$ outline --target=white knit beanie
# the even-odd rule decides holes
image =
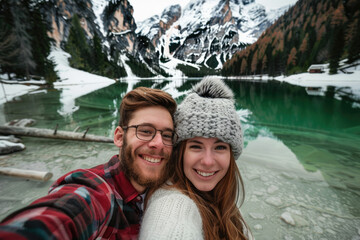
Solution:
[[[195,137],[205,137],[210,138],[214,137],[231,145],[234,155],[235,160],[239,157],[242,151],[242,143],[243,145],[240,120],[234,105],[233,93],[231,90],[221,79],[213,77],[206,77],[193,87],[192,91],[182,102],[178,107],[174,119],[175,117],[176,130],[179,137],[178,142]]]

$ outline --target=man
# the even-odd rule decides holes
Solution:
[[[176,141],[176,135],[174,131],[173,116],[176,109],[176,103],[170,95],[162,91],[143,87],[139,87],[125,95],[120,106],[120,121],[114,135],[114,144],[120,148],[119,155],[111,158],[109,162],[90,169],[82,169],[73,171],[58,179],[51,187],[48,195],[37,200],[27,207],[16,212],[7,217],[0,225],[0,239],[137,239],[141,219],[143,211],[143,199],[147,188],[163,183],[166,179],[171,167],[169,161],[172,150],[172,146]]]

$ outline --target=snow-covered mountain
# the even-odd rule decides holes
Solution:
[[[132,15],[133,10],[132,7],[127,0],[116,1],[98,0],[85,0],[81,1],[63,0],[45,0],[47,1],[42,1],[41,8],[43,14],[48,23],[51,23],[51,29],[48,34],[55,40],[57,48],[61,46],[67,41],[71,24],[71,20],[75,13],[77,14],[80,20],[82,27],[85,31],[86,36],[91,40],[96,33],[102,40],[108,48],[112,45],[116,45],[120,49],[124,49],[131,53],[134,51],[134,44],[136,37],[134,32],[136,28],[135,20]]]
[[[283,14],[287,7],[282,8],[271,12],[266,12],[265,7],[255,2],[255,0],[192,0],[182,10],[179,4],[172,6],[164,10],[160,16],[156,15],[138,24],[136,31],[138,35],[146,36],[154,46],[161,59],[169,59],[174,58],[188,62],[205,65],[214,68],[221,68],[223,63],[232,56],[235,52],[256,41],[263,31],[275,21],[279,16]]]
[[[48,35],[54,39],[57,47],[64,47],[69,35],[72,17],[77,14],[88,40],[92,40],[95,34],[100,37],[104,48],[111,57],[119,53],[119,65],[126,67],[126,60],[129,55],[146,65],[155,74],[160,72],[164,62],[173,59],[177,62],[192,64],[203,64],[212,68],[221,68],[223,62],[230,58],[237,51],[254,42],[257,38],[269,25],[285,11],[285,8],[274,12],[266,12],[265,8],[253,0],[193,0],[183,9],[178,5],[171,6],[164,10],[160,17],[156,15],[138,24],[132,15],[134,10],[131,4],[131,0],[84,0],[80,1],[64,0],[42,0],[41,9],[49,26]]]
[[[108,54],[109,58],[118,55],[118,65],[126,67],[126,62],[127,56],[131,56],[140,61],[146,61],[150,68],[155,69],[159,69],[159,62],[155,52],[144,40],[135,34],[136,24],[133,15],[133,8],[128,0],[84,0],[80,1],[66,0],[45,0],[39,2],[40,9],[49,26],[48,35],[55,40],[55,45],[64,49],[65,43],[67,42],[71,26],[72,17],[76,14],[78,17],[87,39],[90,44],[95,34],[100,37],[104,49]]]

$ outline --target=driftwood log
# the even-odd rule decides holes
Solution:
[[[12,135],[38,137],[58,139],[73,140],[83,141],[104,142],[109,142],[109,143],[113,142],[113,139],[106,137],[87,134],[87,131],[83,133],[78,133],[66,131],[61,131],[56,129],[54,130],[28,127],[3,126],[0,126],[0,134],[8,135]]]
[[[18,169],[14,168],[0,167],[0,174],[10,176],[23,178],[37,180],[43,181],[47,181],[52,178],[53,174],[50,172],[46,172],[31,170]]]

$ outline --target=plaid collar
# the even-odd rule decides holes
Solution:
[[[104,167],[105,175],[108,179],[108,177],[112,179],[115,189],[121,196],[125,203],[127,203],[134,200],[136,202],[141,201],[142,199],[140,195],[137,191],[133,186],[129,180],[125,175],[121,168],[120,160],[118,155],[114,155],[111,159]]]

